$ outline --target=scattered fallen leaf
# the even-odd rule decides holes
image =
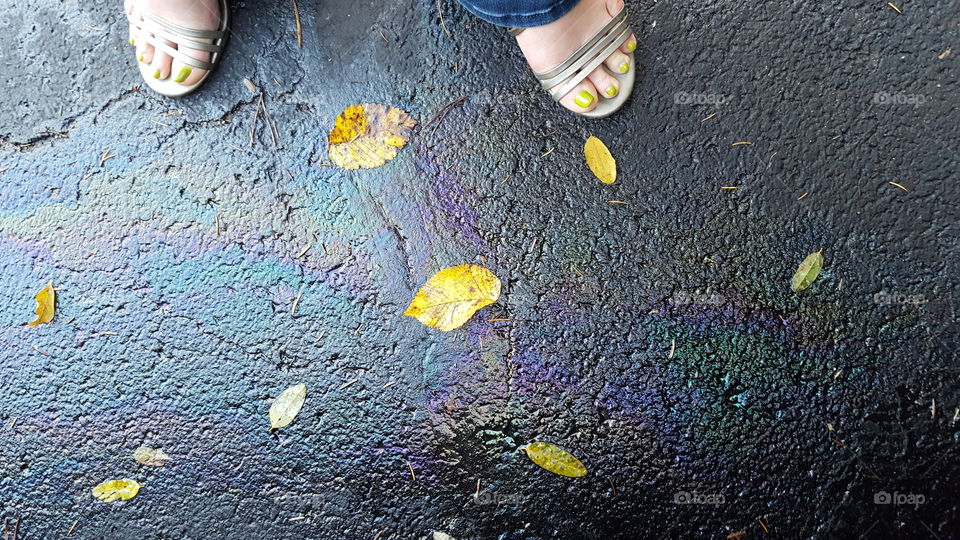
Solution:
[[[161,449],[154,449],[149,447],[141,446],[135,450],[133,456],[136,461],[144,465],[156,467],[163,466],[172,458]]]
[[[466,264],[441,270],[435,274],[421,287],[403,315],[413,317],[428,326],[444,331],[449,331],[462,325],[473,316],[476,311],[496,301],[499,297],[501,289],[501,282],[492,272],[478,265]]]
[[[28,326],[36,326],[42,323],[50,323],[54,317],[55,311],[55,292],[51,282],[48,285],[35,295],[37,306],[35,309],[36,319],[28,323]]]
[[[343,168],[349,170],[380,167],[395,157],[399,149],[405,145],[416,122],[404,111],[387,105],[365,103],[348,107],[336,118],[334,127],[328,135],[329,146],[328,150],[331,161]]]
[[[289,425],[300,411],[304,403],[306,395],[306,386],[303,384],[298,384],[287,389],[280,394],[273,402],[270,408],[269,414],[271,425],[271,429],[278,429]]]
[[[532,461],[541,467],[556,474],[573,478],[586,476],[587,472],[586,468],[578,459],[568,452],[552,444],[538,441],[521,447]]]
[[[440,531],[434,531],[432,536],[433,540],[456,540],[455,538],[444,532]]]
[[[801,291],[809,287],[818,276],[822,267],[824,260],[821,250],[811,254],[806,257],[801,264],[793,277],[791,286],[792,290],[796,292]]]
[[[105,502],[113,502],[117,500],[127,500],[136,496],[141,486],[138,482],[130,479],[119,479],[115,480],[107,480],[91,489],[93,495],[97,498]]]
[[[952,53],[951,49],[947,49],[936,57],[941,60],[943,60],[944,59]]]
[[[593,174],[602,182],[606,184],[611,184],[615,182],[616,178],[616,162],[609,150],[601,140],[594,136],[590,136],[586,141],[584,145],[584,156],[589,167]]]

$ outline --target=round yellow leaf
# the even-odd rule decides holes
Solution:
[[[336,118],[334,126],[328,137],[328,151],[331,161],[342,168],[350,170],[380,167],[395,157],[399,149],[405,146],[416,123],[407,113],[399,109],[381,104],[365,103],[348,107]]]
[[[449,331],[463,325],[479,309],[494,302],[499,298],[501,287],[500,281],[492,272],[480,266],[468,264],[443,269],[430,278],[419,290],[404,314],[415,318],[425,325],[444,331]]]

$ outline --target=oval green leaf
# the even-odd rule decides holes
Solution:
[[[155,449],[143,446],[141,446],[135,450],[133,456],[135,460],[144,465],[158,467],[165,465],[167,461],[171,459],[169,455],[165,453],[162,449]]]
[[[306,386],[302,383],[289,388],[283,392],[275,399],[270,408],[269,414],[271,425],[271,429],[278,429],[289,425],[300,411],[304,403],[306,395]]]
[[[552,444],[538,441],[525,446],[521,447],[532,461],[541,467],[549,471],[559,475],[575,478],[582,477],[587,474],[586,468],[578,459],[568,452]]]
[[[795,292],[801,291],[809,287],[818,276],[821,270],[824,260],[821,250],[811,254],[806,257],[800,265],[792,280],[791,289]]]
[[[91,489],[93,495],[98,499],[105,502],[113,502],[117,500],[127,500],[136,496],[141,486],[138,482],[130,479],[118,479],[114,480],[107,480]]]

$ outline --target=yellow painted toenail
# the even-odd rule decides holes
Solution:
[[[625,62],[619,66],[619,69],[620,73],[625,73],[629,71],[629,64]]]
[[[608,97],[613,97],[617,95],[618,91],[618,90],[615,86],[611,85],[607,90],[605,93]]]
[[[137,58],[139,62],[143,63],[144,61],[144,55],[140,54]]]
[[[134,38],[130,38],[129,43],[131,45],[135,45],[135,40]]]
[[[633,51],[636,49],[637,45],[638,44],[634,41],[635,42],[630,42],[627,44],[627,48],[629,51]]]
[[[153,75],[153,78],[158,79],[160,78],[161,73],[159,69],[156,69]]]
[[[184,81],[190,74],[192,70],[189,66],[185,66],[180,69],[178,74],[174,80],[175,82],[180,83]]]
[[[574,99],[574,103],[582,108],[587,108],[593,103],[594,99],[593,95],[589,91],[585,90],[579,93]]]

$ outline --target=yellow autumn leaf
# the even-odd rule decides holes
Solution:
[[[271,429],[278,429],[289,425],[300,411],[304,403],[306,395],[306,386],[303,384],[299,384],[285,390],[274,400],[270,408],[269,415],[271,425]]]
[[[392,160],[406,143],[416,122],[405,111],[382,104],[365,103],[348,107],[335,119],[335,124],[328,137],[329,146],[328,151],[331,161],[342,168],[350,170],[379,167]]]
[[[499,279],[487,269],[477,265],[467,264],[441,270],[432,276],[419,290],[403,315],[413,317],[428,326],[444,331],[449,331],[463,325],[479,309],[494,302],[499,298],[501,287]]]
[[[584,147],[584,154],[587,164],[594,175],[602,182],[606,184],[611,184],[615,182],[616,178],[616,162],[609,150],[601,140],[594,136],[590,136],[586,141]]]
[[[135,460],[144,465],[158,467],[163,466],[171,459],[169,455],[165,453],[162,449],[154,449],[149,447],[141,446],[135,450],[133,456]]]
[[[113,502],[117,500],[127,500],[136,496],[141,486],[138,482],[130,479],[118,479],[116,480],[107,480],[92,488],[92,493],[96,498],[106,502]]]
[[[576,478],[585,476],[587,472],[586,468],[578,459],[568,452],[552,444],[538,441],[521,447],[532,461],[541,467],[549,471],[559,475]]]
[[[28,326],[36,326],[42,323],[50,323],[54,317],[55,311],[55,292],[51,282],[48,285],[35,295],[37,305],[35,309],[36,319],[28,323]]]

